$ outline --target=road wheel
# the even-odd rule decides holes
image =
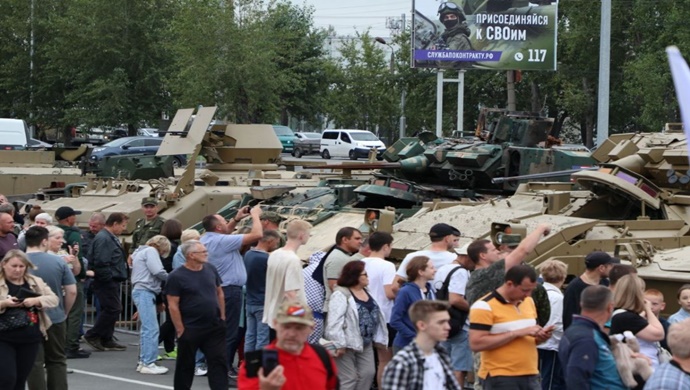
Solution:
[[[349,158],[352,160],[357,160],[357,156],[355,150],[350,150],[349,153]]]
[[[183,164],[182,163],[181,159],[177,157],[174,157],[172,163],[174,169],[176,169],[181,168]]]
[[[326,148],[321,154],[322,158],[325,159],[330,159],[331,157],[329,152]]]
[[[293,156],[297,158],[301,158],[303,154],[301,150],[302,149],[295,149],[293,153]]]

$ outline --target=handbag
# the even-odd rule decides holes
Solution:
[[[25,308],[7,308],[3,314],[0,314],[0,331],[7,331],[22,328],[28,326],[32,323],[31,319],[29,315],[29,311]]]
[[[659,363],[661,364],[670,362],[672,360],[672,356],[670,352],[664,348],[663,348],[659,342],[655,342],[658,351],[657,356]]]

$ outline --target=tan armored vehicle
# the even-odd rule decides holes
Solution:
[[[533,265],[554,257],[569,264],[569,273],[576,276],[584,270],[584,257],[591,251],[604,250],[635,266],[648,287],[661,290],[665,295],[669,314],[677,309],[675,298],[677,287],[690,281],[690,170],[686,140],[682,132],[670,131],[668,127],[663,133],[619,134],[611,136],[591,155],[599,164],[595,170],[583,170],[572,175],[572,183],[546,183],[532,182],[520,185],[513,196],[505,199],[495,199],[485,204],[472,207],[458,206],[443,208],[442,204],[422,210],[418,215],[395,225],[394,255],[400,256],[429,244],[426,234],[432,224],[442,221],[458,227],[463,234],[463,242],[490,236],[492,224],[497,222],[524,225],[530,232],[538,223],[549,222],[554,228],[550,235],[543,238],[529,259]],[[575,182],[582,190],[574,190]]]
[[[228,218],[233,216],[238,207],[259,202],[289,192],[291,197],[298,198],[306,190],[317,187],[330,178],[341,176],[329,172],[317,173],[292,172],[278,169],[282,147],[271,125],[211,124],[216,107],[204,107],[193,116],[194,109],[182,109],[177,112],[156,156],[126,157],[107,170],[115,177],[93,178],[84,188],[76,188],[66,197],[42,202],[42,208],[52,214],[60,206],[69,206],[82,212],[78,217],[77,225],[86,228],[92,212],[101,212],[107,215],[113,212],[122,212],[130,216],[129,224],[124,234],[126,242],[134,228],[136,220],[143,217],[141,209],[141,199],[152,195],[158,199],[161,216],[167,219],[177,218],[185,229],[199,223],[206,214],[219,213]],[[179,176],[145,180],[136,179],[138,173],[149,173],[162,163],[161,157],[181,154],[189,155],[188,164]],[[354,172],[345,180],[354,183],[365,182],[369,176],[365,174],[360,177]],[[198,156],[203,157],[205,168],[196,170],[196,165]]]

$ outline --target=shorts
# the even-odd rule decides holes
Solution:
[[[468,330],[463,329],[456,335],[446,341],[442,342],[442,346],[447,350],[451,360],[451,366],[454,371],[467,371],[465,372],[473,371],[473,361],[472,352],[469,347]]]
[[[388,343],[387,347],[390,348],[394,347],[393,346],[393,342],[397,333],[397,331],[388,324],[387,323],[388,337]]]

